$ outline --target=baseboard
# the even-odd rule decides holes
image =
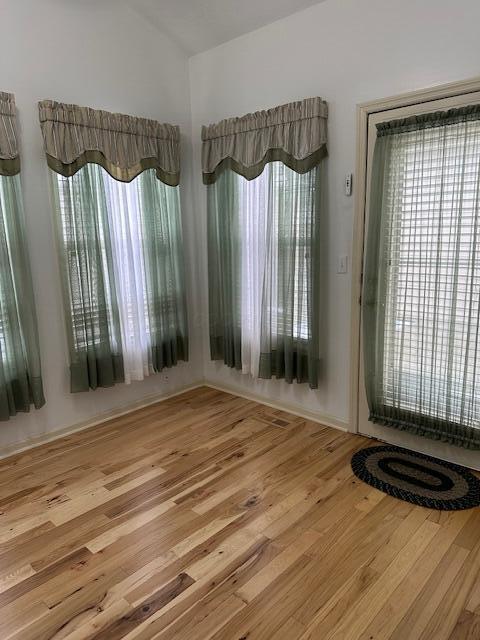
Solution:
[[[191,390],[204,386],[235,395],[270,407],[288,412],[298,416],[344,432],[349,432],[348,422],[340,420],[327,414],[306,411],[297,405],[283,402],[271,402],[259,394],[241,392],[236,387],[225,385],[219,385],[206,380],[185,386],[172,393],[162,396],[156,394],[147,396],[139,400],[116,408],[98,415],[92,418],[46,434],[4,447],[0,451],[0,460],[56,440],[74,433],[82,431],[148,406],[158,403]]]
[[[0,451],[0,460],[56,440],[74,433],[82,431],[127,414],[174,397],[186,392],[206,385],[202,380],[197,383],[185,386],[172,393],[161,396],[157,394],[151,394],[141,399],[102,413],[88,420],[76,423],[68,427],[50,432],[46,434],[4,447]]]
[[[285,402],[273,402],[268,400],[263,396],[259,394],[251,393],[240,391],[236,387],[227,385],[221,385],[205,380],[204,386],[228,393],[263,404],[270,407],[281,410],[326,426],[346,432],[350,432],[349,423],[338,419],[330,415],[316,412],[306,411],[298,405]]]

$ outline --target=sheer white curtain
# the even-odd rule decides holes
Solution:
[[[242,373],[249,373],[258,378],[259,373],[262,294],[267,248],[267,221],[271,218],[269,211],[273,201],[271,197],[270,165],[267,165],[261,175],[256,179],[249,181],[239,175],[235,176],[238,183],[241,238],[241,344]]]
[[[124,364],[125,384],[137,380],[142,380],[153,372],[150,354],[150,337],[146,302],[147,298],[143,247],[143,231],[141,218],[140,185],[141,175],[129,183],[117,181],[101,168],[97,167],[102,177],[104,184],[112,246],[114,268],[117,276],[116,283]]]
[[[280,162],[266,164],[261,175],[250,181],[239,175],[235,177],[237,184],[240,234],[241,294],[241,348],[242,372],[258,377],[260,361],[262,326],[267,327],[269,350],[277,350],[278,334],[291,334],[294,340],[308,340],[310,331],[309,310],[309,270],[312,227],[308,214],[314,209],[314,190],[315,176],[308,174],[300,175],[287,168]],[[288,269],[284,264],[288,261]]]

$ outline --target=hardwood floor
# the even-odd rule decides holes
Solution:
[[[480,509],[443,514],[403,503],[366,486],[353,477],[349,465],[352,452],[366,444],[366,440],[227,394],[203,387],[0,462],[0,638],[20,640],[150,639],[169,640],[380,640],[452,640],[480,638]]]

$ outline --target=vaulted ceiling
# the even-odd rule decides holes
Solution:
[[[126,0],[130,7],[140,13],[153,24],[172,38],[190,55],[206,50],[253,30],[316,4],[322,0]]]

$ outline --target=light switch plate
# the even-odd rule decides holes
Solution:
[[[345,195],[347,196],[351,196],[352,194],[352,181],[353,177],[351,173],[345,175]]]
[[[343,274],[347,273],[348,269],[348,256],[346,255],[341,255],[338,257],[337,272],[339,274]]]

